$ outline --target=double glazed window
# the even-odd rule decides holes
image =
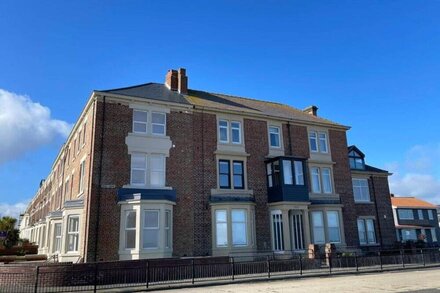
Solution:
[[[61,236],[62,228],[62,224],[60,223],[56,223],[54,226],[54,242],[53,251],[54,253],[58,252],[58,254],[61,250],[61,240],[62,234]]]
[[[161,112],[151,112],[144,110],[133,110],[133,132],[138,133],[143,133],[145,134],[150,133],[154,135],[158,135],[163,136],[166,134],[166,114]],[[149,116],[151,113],[151,126],[149,126],[150,122],[149,121]]]
[[[282,160],[277,160],[266,164],[267,179],[269,187],[277,186],[281,184],[292,185],[305,185],[304,174],[304,169],[303,162],[298,160],[286,159],[282,159]],[[280,171],[280,161],[281,161],[283,178],[283,183],[281,182]]]
[[[370,202],[370,196],[369,192],[368,181],[367,179],[363,179],[353,178],[352,181],[353,186],[354,198],[356,202]]]
[[[224,120],[223,119],[218,121],[218,130],[219,142],[224,143],[240,144],[243,142],[241,141],[242,133],[241,122],[237,121],[234,121]]]
[[[311,171],[312,191],[314,193],[324,193],[329,194],[333,193],[331,170],[331,169],[327,167],[310,167]]]
[[[311,216],[313,233],[313,240],[315,244],[323,244],[327,242],[334,243],[341,243],[340,221],[339,216],[339,211],[312,211]],[[324,216],[326,217],[324,220]]]
[[[218,166],[219,178],[219,187],[222,189],[244,189],[244,162],[242,161],[219,160]]]
[[[376,244],[376,238],[375,233],[374,220],[372,219],[358,219],[357,222],[359,238],[360,245]]]
[[[68,217],[67,236],[67,252],[76,252],[78,251],[79,239],[79,216],[70,216]]]
[[[220,209],[215,211],[216,243],[216,247],[228,247],[230,242],[234,247],[244,246],[248,246],[248,232],[247,230],[248,222],[247,209],[231,209],[229,215],[228,215],[229,211],[225,209]],[[229,239],[229,235],[228,230],[231,229],[231,235],[232,239]],[[230,215],[230,226],[228,217]]]
[[[132,153],[131,156],[131,184],[134,185],[142,186],[161,187],[165,186],[165,156],[161,155],[149,155],[142,153]]]
[[[270,147],[275,148],[280,148],[281,146],[281,141],[280,136],[281,138],[280,132],[280,128],[276,126],[269,126],[269,139]]]
[[[309,140],[310,150],[313,152],[328,153],[328,145],[327,134],[326,132],[322,132],[310,131],[309,134]]]
[[[125,222],[125,248],[128,249],[134,249],[136,246],[136,211],[132,210],[128,211],[126,211]]]
[[[413,210],[411,209],[398,209],[398,215],[400,220],[413,220],[414,218]]]
[[[159,244],[159,210],[145,210],[144,212],[143,223],[143,248],[146,249],[151,249],[158,248]]]
[[[359,169],[363,170],[365,167],[365,165],[363,157],[361,155],[354,151],[351,151],[349,154],[349,158],[350,168],[353,169]]]

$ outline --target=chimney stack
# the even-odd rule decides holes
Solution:
[[[166,75],[165,84],[169,89],[173,91],[177,91],[182,94],[187,94],[188,92],[188,78],[186,75],[186,69],[184,68],[180,68],[177,70],[172,69],[168,70],[168,71]]]
[[[184,68],[179,68],[178,71],[178,92],[182,94],[187,94],[188,92],[188,78],[186,75],[186,69]]]
[[[317,107],[313,105],[311,106],[310,106],[304,109],[303,112],[307,113],[308,114],[313,116],[317,116],[318,107]]]
[[[171,69],[167,71],[166,77],[165,84],[169,89],[173,91],[177,91],[178,87],[178,72],[175,70]]]

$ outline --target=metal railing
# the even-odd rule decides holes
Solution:
[[[8,265],[0,266],[0,292],[57,292],[104,291],[115,288],[125,288],[130,287],[133,291],[185,286],[204,283],[212,284],[219,283],[228,283],[241,280],[310,276],[395,270],[436,266],[440,266],[440,248],[431,249],[386,250],[364,253],[355,252],[343,253],[336,253],[309,258],[309,255],[292,253],[288,254],[259,254],[218,258],[200,258],[157,260],[120,261],[77,264],[49,263],[42,265]]]

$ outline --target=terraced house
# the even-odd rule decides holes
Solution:
[[[188,80],[185,69],[167,71],[165,84],[149,83],[131,87],[93,92],[67,140],[55,160],[52,170],[27,208],[20,228],[22,235],[39,244],[40,252],[57,256],[64,261],[117,260],[179,256],[227,255],[263,251],[304,251],[311,244],[334,243],[341,249],[368,247],[395,243],[395,233],[388,186],[388,172],[366,165],[363,154],[355,147],[347,148],[346,131],[350,128],[319,117],[315,106],[300,110],[282,104],[188,89]]]

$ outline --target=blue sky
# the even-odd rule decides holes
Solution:
[[[348,134],[349,144],[355,144],[367,154],[367,163],[391,170],[394,174],[390,179],[392,191],[404,195],[416,195],[440,204],[440,122],[440,32],[440,1],[218,1],[27,1],[0,1],[0,90],[0,154],[0,214],[13,213],[34,195],[41,178],[45,178],[70,126],[76,119],[93,89],[108,89],[153,81],[163,82],[167,68],[187,67],[190,88],[194,88],[286,103],[300,109],[315,103],[319,108],[319,115],[353,127]],[[2,117],[11,117],[6,123]]]

